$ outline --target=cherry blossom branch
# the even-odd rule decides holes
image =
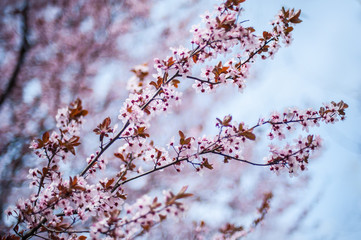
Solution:
[[[228,159],[230,159],[249,164],[255,166],[262,166],[262,167],[275,165],[288,159],[289,157],[294,156],[303,151],[309,148],[312,148],[311,144],[310,144],[290,154],[264,164],[252,162],[244,159],[237,158],[233,156],[215,150],[207,150],[197,154],[197,153],[192,155],[188,157],[180,158],[172,162],[159,167],[155,167],[152,169],[148,171],[128,179],[127,179],[120,183],[121,178],[120,177],[114,186],[111,191],[112,193],[115,192],[118,187],[136,179],[140,178],[158,171],[180,163],[181,162],[186,161],[192,164],[195,164],[191,161],[189,161],[190,158],[196,155],[200,155],[199,156],[207,154],[213,154],[222,156]],[[198,164],[201,165],[201,163]]]
[[[338,115],[342,120],[344,117],[344,111],[348,106],[342,100],[338,103],[333,102],[323,107],[321,107],[319,111],[308,110],[304,112],[296,110],[284,113],[284,117],[282,121],[279,121],[280,117],[278,114],[272,114],[269,121],[262,121],[248,129],[244,129],[243,123],[236,126],[230,124],[232,117],[227,115],[222,122],[219,118],[217,124],[220,129],[216,141],[210,142],[207,146],[203,146],[202,150],[182,157],[180,156],[183,150],[191,147],[191,138],[186,138],[182,132],[180,132],[180,142],[182,145],[177,150],[173,144],[170,144],[173,148],[177,155],[174,161],[159,167],[156,164],[153,169],[128,179],[121,182],[123,176],[118,179],[110,192],[114,192],[119,186],[136,179],[180,163],[181,162],[186,161],[194,165],[195,163],[189,160],[194,157],[198,158],[199,156],[211,153],[213,154],[220,155],[224,157],[256,166],[269,166],[276,165],[283,162],[283,165],[288,164],[284,161],[292,157],[298,157],[298,162],[302,163],[308,161],[303,159],[304,157],[308,158],[308,155],[303,156],[302,154],[308,149],[315,150],[313,149],[319,146],[318,140],[314,140],[313,136],[309,135],[306,140],[298,140],[299,149],[295,150],[290,148],[286,154],[279,152],[277,157],[273,157],[266,163],[255,163],[238,157],[238,155],[233,156],[224,152],[225,150],[225,145],[224,141],[231,140],[237,138],[243,138],[243,142],[247,138],[251,140],[255,140],[255,136],[252,132],[253,129],[268,124],[272,125],[272,131],[282,133],[280,128],[274,128],[275,125],[287,125],[293,123],[300,123],[306,128],[310,123],[315,124],[322,120],[327,123],[336,121]],[[196,163],[196,165],[210,167],[207,161],[206,163]],[[226,128],[224,136],[221,136],[224,128]],[[304,169],[303,163],[300,168]]]
[[[21,239],[24,240],[28,239],[29,238],[34,235],[35,235],[35,234],[39,228],[43,226],[43,224],[45,224],[47,220],[46,218],[43,218],[35,227],[31,229],[23,235]]]
[[[247,63],[255,56],[259,53],[263,51],[268,44],[273,41],[276,40],[273,36],[272,38],[264,42],[264,44],[254,52],[250,54],[248,58],[243,62],[241,62],[241,66]]]
[[[43,174],[40,180],[37,194],[36,196],[39,196],[42,187],[46,176],[46,174]],[[55,153],[50,157],[49,158],[48,152],[45,148],[45,154],[48,160],[47,168],[49,169],[51,163],[53,159],[56,155],[56,153]],[[36,202],[35,203],[36,205]]]
[[[88,233],[91,231],[87,230],[78,230],[70,231],[66,229],[61,231],[61,230],[52,229],[43,225],[41,226],[43,227],[49,231],[49,232],[60,233],[66,233],[70,234],[75,233]],[[72,226],[70,224],[70,226],[68,228]]]
[[[87,166],[75,177],[65,181],[56,168],[49,170],[58,175],[46,175],[47,171],[31,176],[36,181],[40,181],[36,197],[19,201],[17,208],[18,223],[33,227],[28,232],[20,231],[24,239],[45,232],[55,234],[54,229],[63,229],[63,216],[71,219],[85,221],[92,216],[93,225],[90,230],[91,238],[98,239],[97,234],[104,234],[110,237],[119,238],[136,233],[143,227],[147,230],[164,217],[143,219],[160,207],[155,199],[155,208],[145,199],[140,199],[139,209],[135,214],[123,218],[119,209],[126,208],[124,191],[118,187],[129,182],[172,166],[179,172],[183,162],[189,163],[198,171],[202,168],[214,169],[206,156],[223,156],[226,163],[229,159],[257,166],[271,166],[271,171],[288,168],[290,174],[297,170],[295,166],[304,169],[311,151],[320,146],[320,140],[310,135],[306,138],[300,138],[294,146],[287,145],[282,149],[270,146],[270,155],[264,164],[252,162],[241,158],[244,141],[257,139],[252,130],[266,124],[272,125],[271,134],[277,133],[280,138],[284,136],[282,129],[297,122],[302,124],[304,128],[317,124],[321,120],[327,122],[335,122],[338,115],[344,115],[343,111],[345,107],[341,102],[318,112],[312,111],[308,114],[291,112],[282,117],[274,113],[268,121],[261,120],[252,128],[244,127],[244,124],[231,124],[231,116],[227,116],[223,121],[218,119],[219,134],[213,137],[187,137],[180,131],[179,145],[174,146],[173,140],[169,145],[175,150],[175,155],[161,147],[156,147],[149,140],[149,135],[146,131],[150,124],[151,117],[168,109],[171,103],[177,103],[180,93],[176,89],[181,80],[174,79],[180,76],[200,82],[200,87],[204,91],[202,84],[209,85],[210,90],[220,83],[232,82],[241,89],[245,86],[243,81],[247,78],[249,66],[259,53],[263,59],[268,58],[261,53],[267,52],[270,57],[281,47],[278,43],[281,38],[288,44],[291,38],[290,32],[294,29],[291,25],[299,22],[300,11],[282,9],[275,22],[272,32],[263,32],[263,38],[254,34],[254,28],[245,28],[238,23],[239,5],[243,0],[228,0],[214,12],[215,17],[204,17],[206,28],[195,30],[192,42],[196,47],[192,50],[181,47],[173,50],[173,56],[163,60],[155,59],[155,67],[157,73],[153,82],[143,81],[148,72],[139,76],[141,83],[131,91],[122,108],[118,117],[124,124],[118,133],[109,127],[110,118],[105,119],[94,131],[100,135],[100,150],[89,158]],[[74,112],[61,124],[69,132],[59,131],[67,135],[64,141],[55,137],[50,140],[45,134],[36,149],[43,148],[48,162],[48,170],[55,154],[50,157],[48,153],[50,142],[56,145],[56,149],[64,152],[63,161],[68,151],[75,155],[74,147],[79,145],[79,137],[75,135],[71,117]],[[100,157],[118,140],[124,140],[118,152],[113,154],[127,164],[120,165],[121,171],[111,179],[106,178],[95,184],[86,177],[96,171],[97,165],[101,170],[106,161]],[[239,62],[235,62],[232,57],[227,63],[203,68],[201,77],[191,76],[193,64],[203,63],[220,54],[226,54],[236,45],[240,46],[241,53],[237,55]],[[140,167],[135,171],[137,159],[153,164],[149,166],[150,170],[143,172]],[[127,229],[122,233],[116,232],[114,226],[119,226]],[[107,142],[103,140],[112,132],[114,137]],[[78,227],[74,223],[69,226],[69,233]],[[181,198],[188,196],[183,190],[177,196]],[[145,213],[144,202],[149,203],[145,206],[153,210]],[[166,206],[171,206],[175,201],[166,201]],[[80,110],[80,118],[88,113]],[[49,178],[53,181],[44,184],[44,180]],[[172,193],[170,199],[175,199]]]
[[[238,158],[235,157],[221,152],[213,151],[208,152],[217,155],[219,155],[225,157],[226,160],[231,159],[237,161],[246,163],[252,165],[257,166],[261,166],[265,167],[266,166],[270,166],[275,165],[281,162],[283,162],[292,156],[295,156],[300,153],[306,150],[307,149],[312,148],[314,147],[310,144],[302,148],[297,151],[292,152],[292,153],[268,162],[269,163],[256,163],[246,160]],[[312,136],[311,134],[310,136]]]
[[[276,162],[272,163],[263,163],[265,164],[260,163],[256,163],[246,160],[237,158],[233,156],[220,152],[214,151],[212,151],[208,152],[216,155],[219,155],[225,157],[225,158],[234,160],[245,163],[256,166],[269,166],[275,164],[276,164]]]
[[[114,142],[118,140],[130,124],[131,122],[128,120],[124,125],[122,129],[119,132],[114,138],[110,140],[110,142],[105,145],[97,155],[84,169],[80,174],[80,176],[84,176],[89,169],[96,163],[101,156]],[[160,87],[146,103],[142,106],[141,105],[141,110],[143,110],[160,94],[162,90],[162,87]],[[167,80],[166,79],[165,85],[166,85],[176,77],[177,77],[179,72],[177,71],[172,77]]]
[[[186,78],[192,79],[200,82],[209,84],[214,85],[221,84],[221,82],[212,82],[198,78],[199,77],[190,76],[186,76]]]
[[[183,158],[185,159],[178,159],[175,161],[159,167],[154,167],[153,169],[138,175],[131,178],[127,179],[120,183],[121,179],[120,177],[114,186],[111,191],[112,193],[116,191],[118,187],[125,184],[126,183],[134,180],[139,178],[150,174],[158,171],[169,167],[179,163],[183,161],[188,160],[188,158]]]

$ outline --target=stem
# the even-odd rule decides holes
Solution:
[[[261,51],[263,50],[263,48],[271,42],[275,40],[276,40],[273,36],[272,38],[268,40],[255,52],[254,52],[251,54],[250,55],[247,60],[245,60],[242,64],[241,62],[241,66],[245,64],[250,61],[253,57]]]
[[[38,225],[37,225],[29,231],[24,235],[23,234],[22,240],[25,240],[29,238],[33,235],[35,235],[36,231],[48,220],[45,218],[43,218]]]

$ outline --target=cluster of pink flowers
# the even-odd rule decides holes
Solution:
[[[48,161],[47,168],[30,170],[31,185],[38,187],[38,192],[28,199],[19,201],[14,212],[10,209],[9,213],[18,217],[17,226],[25,222],[26,228],[33,229],[25,233],[17,233],[26,237],[34,231],[46,228],[50,237],[59,233],[68,233],[71,238],[76,238],[78,234],[68,231],[77,221],[87,225],[87,220],[91,219],[92,223],[89,231],[85,231],[94,239],[131,239],[148,230],[168,217],[181,215],[186,207],[177,200],[192,196],[186,192],[186,187],[176,194],[166,190],[164,203],[145,195],[132,204],[124,203],[127,197],[123,185],[131,181],[171,166],[180,172],[187,162],[198,171],[205,168],[212,169],[211,158],[219,155],[226,162],[232,160],[260,166],[270,166],[272,171],[278,172],[287,168],[290,174],[297,174],[298,170],[305,170],[311,152],[320,146],[320,139],[311,135],[298,139],[295,145],[287,145],[283,148],[272,146],[270,150],[271,154],[264,163],[254,163],[242,158],[246,140],[255,142],[256,136],[253,129],[269,124],[271,125],[270,139],[277,135],[281,139],[285,138],[285,129],[290,130],[300,123],[304,129],[322,122],[331,123],[343,118],[347,104],[342,102],[326,105],[318,111],[308,110],[291,110],[283,114],[273,113],[268,121],[260,120],[258,124],[249,128],[243,123],[232,122],[232,116],[226,116],[223,120],[217,119],[218,135],[210,137],[204,136],[200,137],[188,136],[179,130],[179,143],[172,139],[168,145],[169,149],[157,146],[150,138],[148,130],[151,126],[150,121],[153,117],[161,113],[170,111],[176,104],[180,104],[182,93],[177,89],[181,81],[178,77],[195,80],[195,89],[201,92],[208,92],[222,83],[231,82],[243,90],[248,73],[250,63],[260,54],[265,58],[272,56],[280,46],[278,40],[282,38],[288,45],[291,39],[292,24],[300,22],[298,18],[300,13],[283,9],[273,23],[274,29],[270,32],[263,32],[262,36],[256,36],[252,27],[244,28],[237,20],[241,1],[234,0],[223,3],[211,14],[206,13],[203,17],[204,27],[193,27],[193,51],[182,47],[172,50],[174,55],[163,60],[154,59],[156,72],[152,80],[146,80],[148,68],[145,64],[133,68],[134,76],[127,87],[130,92],[121,109],[118,118],[124,125],[117,133],[114,127],[110,127],[111,121],[107,118],[93,131],[100,136],[100,150],[86,159],[87,167],[77,176],[64,180],[58,166],[58,159],[65,159],[69,152],[75,155],[75,147],[79,145],[79,128],[87,111],[82,108],[80,99],[66,108],[60,109],[56,118],[60,133],[45,133],[42,138],[33,142],[32,147],[38,151],[38,156]],[[108,162],[102,155],[116,141],[121,143],[114,155],[119,164],[119,171],[110,173],[114,176],[96,181],[96,172],[106,168]],[[202,64],[208,59],[216,58],[220,54],[227,54],[232,50],[240,52],[224,64],[220,62],[214,66],[207,66],[202,70],[201,79],[192,75],[192,65]],[[214,239],[224,239],[224,236],[241,237],[248,232],[228,224],[223,233]],[[263,208],[265,212],[268,208],[267,197]],[[263,214],[254,224],[256,225],[264,218]],[[73,223],[63,223],[64,217]],[[240,49],[234,49],[239,44]]]
[[[319,126],[320,122],[330,123],[334,123],[340,120],[344,120],[344,111],[347,105],[342,101],[338,103],[333,102],[326,104],[317,111],[310,108],[305,110],[293,109],[289,109],[282,114],[275,112],[270,116],[269,120],[260,119],[259,125],[266,124],[271,124],[271,130],[268,134],[268,136],[271,140],[277,137],[281,140],[286,138],[285,132],[294,130],[297,125],[301,125],[303,130],[308,132],[309,128],[315,126]]]
[[[275,145],[270,144],[270,156],[264,159],[271,165],[270,170],[275,172],[278,174],[283,170],[287,170],[291,176],[298,175],[298,171],[303,171],[307,169],[307,165],[309,161],[310,153],[321,146],[321,138],[318,136],[309,135],[306,137],[301,136],[295,140],[296,144],[294,145],[287,144],[285,147],[281,148]]]
[[[147,195],[140,197],[133,205],[124,204],[124,213],[122,217],[119,216],[120,212],[119,209],[108,214],[103,215],[102,219],[99,219],[91,228],[90,236],[94,239],[99,239],[102,234],[108,235],[111,239],[131,239],[141,234],[143,230],[147,231],[153,226],[158,224],[168,217],[178,217],[186,210],[182,203],[175,201],[186,196],[184,192],[181,192],[175,195],[169,191],[163,191],[164,199],[164,203],[159,202],[157,197],[153,198]]]

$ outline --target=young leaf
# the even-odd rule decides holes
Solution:
[[[250,131],[246,131],[242,133],[243,136],[250,140],[253,140],[253,142],[256,138],[255,134],[254,134]]]

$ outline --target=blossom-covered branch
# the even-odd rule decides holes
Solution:
[[[183,47],[173,48],[171,56],[154,60],[155,75],[150,76],[148,65],[140,65],[131,70],[134,74],[127,86],[129,93],[120,110],[118,117],[122,124],[120,130],[112,122],[110,117],[106,117],[93,131],[99,138],[99,149],[86,159],[86,166],[75,176],[70,176],[61,170],[61,164],[69,159],[70,153],[76,156],[76,147],[80,145],[80,127],[88,111],[83,109],[82,102],[78,99],[67,107],[60,109],[56,117],[58,132],[45,132],[40,139],[33,141],[31,148],[35,149],[38,157],[44,160],[44,168],[30,169],[28,177],[31,181],[30,185],[36,188],[35,193],[28,198],[19,200],[15,207],[9,209],[6,214],[16,217],[17,221],[13,229],[17,236],[12,235],[12,239],[27,239],[35,236],[53,238],[84,239],[88,237],[95,239],[133,239],[147,232],[170,216],[179,217],[186,208],[180,199],[191,197],[184,186],[176,195],[168,190],[163,192],[164,202],[159,202],[157,198],[142,194],[129,203],[131,197],[125,186],[125,184],[173,166],[176,172],[184,173],[185,166],[190,165],[198,172],[204,169],[214,170],[214,160],[220,156],[225,164],[232,160],[258,166],[266,166],[277,173],[286,169],[291,176],[305,170],[312,152],[321,146],[320,137],[308,134],[295,140],[295,144],[286,143],[284,147],[270,145],[269,156],[265,158],[263,163],[254,162],[243,156],[249,145],[256,143],[256,129],[271,126],[267,135],[271,140],[277,137],[281,140],[287,139],[287,132],[301,126],[307,133],[309,127],[343,120],[347,106],[344,102],[326,104],[317,111],[310,109],[305,110],[291,109],[281,114],[273,112],[268,120],[261,119],[252,128],[243,123],[232,122],[232,115],[217,120],[218,134],[211,136],[198,136],[179,131],[177,138],[173,137],[165,147],[154,141],[150,131],[153,119],[165,112],[169,112],[181,104],[182,96],[180,85],[186,86],[190,82],[197,92],[208,93],[225,84],[231,84],[243,91],[251,65],[259,56],[263,59],[273,57],[282,44],[286,46],[291,43],[293,26],[301,22],[300,17],[301,11],[282,9],[276,16],[270,31],[264,31],[259,36],[254,28],[238,21],[242,9],[239,5],[245,0],[227,0],[215,8],[214,12],[202,15],[202,24],[193,27],[192,49]],[[242,228],[227,223],[220,231],[221,235],[214,239],[237,238],[249,233]],[[263,220],[269,208],[269,204],[272,194],[267,193],[259,210],[260,216],[254,220],[253,227]],[[111,166],[106,156],[112,146],[118,146],[117,150],[113,153]],[[220,55],[224,55],[226,60],[214,62]],[[201,68],[200,77],[196,73],[196,66]],[[109,165],[113,169],[105,171]]]

